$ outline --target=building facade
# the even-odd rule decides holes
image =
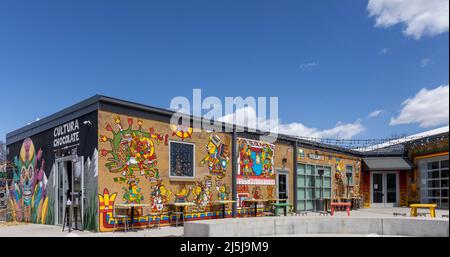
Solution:
[[[292,205],[294,211],[316,211],[316,198],[337,198],[362,197],[369,207],[372,202],[371,184],[364,169],[364,153],[315,143],[280,134],[275,142],[267,142],[262,139],[263,132],[238,132],[233,125],[221,123],[213,130],[202,129],[195,131],[192,126],[170,125],[170,118],[174,112],[102,96],[95,96],[43,119],[13,132],[7,134],[8,161],[14,165],[7,169],[8,204],[14,211],[9,219],[44,224],[62,225],[64,221],[64,209],[69,199],[81,209],[80,225],[85,229],[96,231],[111,231],[116,223],[122,227],[122,222],[113,218],[113,208],[115,204],[126,203],[148,204],[153,212],[161,212],[161,225],[170,224],[173,217],[169,211],[169,205],[178,202],[190,202],[195,203],[186,216],[187,220],[222,218],[221,206],[214,203],[220,200],[237,200],[224,214],[229,217],[247,216],[250,208],[245,208],[244,199],[284,199]],[[396,182],[397,205],[406,205],[410,194],[402,183],[410,175],[399,173]],[[143,208],[139,208],[133,220],[134,227],[142,227],[156,220],[144,215]],[[445,176],[445,161],[439,165],[441,177]],[[265,205],[257,205],[258,216],[264,211]],[[446,195],[443,188],[439,195]],[[228,126],[232,130],[223,130]]]

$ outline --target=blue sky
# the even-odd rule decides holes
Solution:
[[[446,9],[427,6],[422,0],[404,1],[397,6],[382,3],[386,0],[373,0],[369,7],[367,1],[356,0],[298,1],[276,1],[258,0],[236,1],[207,0],[175,1],[5,1],[0,2],[0,87],[2,91],[0,138],[4,138],[5,134],[39,118],[44,117],[95,94],[101,94],[155,106],[168,108],[172,98],[176,96],[192,97],[192,88],[201,88],[204,96],[216,96],[222,99],[227,96],[279,96],[279,116],[282,123],[294,133],[315,136],[340,137],[339,130],[356,129],[348,138],[385,138],[395,134],[412,134],[448,124],[448,71],[449,67],[448,14],[448,1],[436,0],[430,1],[443,4]],[[437,12],[422,23],[416,19],[421,11],[430,13]],[[419,11],[410,17],[394,13],[409,8]],[[378,116],[369,119],[368,115],[377,110],[383,110]],[[440,112],[436,117],[429,121],[430,112]],[[409,103],[401,104],[409,98]]]

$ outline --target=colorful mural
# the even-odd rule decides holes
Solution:
[[[275,184],[275,175],[273,167],[273,162],[274,150],[275,146],[271,144],[249,139],[237,138],[238,150],[238,177],[251,178],[246,182],[252,184],[258,184],[259,181],[262,184]],[[269,179],[274,181],[264,182],[264,179]],[[238,183],[243,182],[241,179]]]
[[[115,183],[125,184],[123,198],[126,203],[140,203],[144,198],[138,185],[140,180],[139,177],[143,177],[151,181],[156,181],[159,177],[159,172],[157,166],[157,158],[155,146],[161,143],[168,144],[168,134],[164,135],[155,133],[153,128],[149,128],[148,132],[143,130],[143,121],[138,119],[137,122],[138,129],[133,129],[134,119],[129,117],[127,120],[128,127],[125,129],[119,116],[113,119],[118,129],[114,130],[111,125],[107,122],[105,129],[113,134],[111,138],[104,135],[100,135],[100,142],[109,143],[111,148],[109,150],[105,149],[101,149],[101,155],[105,157],[108,156],[106,166],[109,172],[120,175],[114,178]]]
[[[176,136],[182,140],[183,141],[186,139],[191,139],[192,134],[193,132],[193,128],[180,125],[175,125],[171,124],[170,126],[172,131],[172,136]]]
[[[175,194],[175,202],[188,202],[188,200],[187,200],[191,192],[191,188],[189,188],[184,184],[182,184],[178,186],[177,191]]]
[[[226,184],[219,180],[220,181],[216,181],[216,187],[219,201],[220,200],[229,200],[230,198],[229,196],[231,192],[230,191],[229,186],[228,188],[227,184]]]
[[[170,196],[172,195],[172,191],[168,189],[163,185],[163,181],[159,178],[156,185],[152,187],[150,195],[150,198],[153,212],[154,211],[167,211],[167,204],[170,200]]]
[[[196,181],[193,189],[192,192],[194,196],[194,202],[197,206],[197,210],[209,210],[211,207],[212,191],[211,193],[212,182],[211,175],[207,175],[200,181]]]
[[[100,230],[103,231],[106,229],[110,229],[113,228],[113,224],[112,220],[114,203],[116,199],[118,193],[114,193],[110,194],[108,189],[104,187],[103,194],[98,194],[99,210]]]
[[[47,179],[44,171],[45,161],[42,157],[42,151],[40,148],[37,153],[33,142],[30,138],[26,138],[22,144],[19,155],[14,157],[13,179],[10,188],[10,203],[14,210],[15,210],[13,219],[17,221],[21,221],[37,223],[45,223],[48,204],[48,198],[46,198],[46,191]]]
[[[207,155],[203,159],[201,162],[202,165],[207,165],[209,170],[213,174],[217,174],[221,178],[225,177],[227,167],[229,162],[228,151],[228,146],[224,144],[219,136],[215,133],[211,133],[210,135],[208,144],[206,146]]]

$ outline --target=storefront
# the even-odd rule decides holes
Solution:
[[[296,209],[299,211],[315,211],[319,209],[316,203],[317,199],[322,198],[330,200],[332,199],[360,197],[361,159],[356,154],[344,154],[344,148],[341,153],[330,149],[324,149],[299,147],[297,157],[297,179],[296,190],[297,196]]]
[[[409,161],[401,157],[367,157],[363,159],[363,179],[362,190],[365,195],[365,205],[375,207],[383,207],[406,206],[408,202],[407,195],[407,178],[408,172],[412,172],[413,168]]]
[[[284,200],[291,204],[294,211],[317,211],[317,198],[335,199],[363,198],[366,206],[402,206],[408,204],[408,188],[420,181],[420,201],[435,202],[442,206],[448,206],[448,156],[415,155],[417,173],[411,173],[412,165],[401,157],[389,158],[383,157],[371,158],[365,153],[302,140],[291,136],[279,135],[275,142],[265,142],[260,132],[237,132],[235,126],[231,126],[232,130],[224,131],[224,126],[230,128],[230,124],[218,124],[217,129],[194,131],[192,127],[170,124],[171,111],[102,96],[95,96],[38,121],[7,134],[8,162],[12,164],[7,170],[7,205],[14,210],[10,219],[35,223],[63,225],[65,207],[69,199],[80,211],[79,227],[96,231],[111,231],[115,225],[123,226],[120,220],[113,219],[113,209],[116,204],[127,203],[148,205],[152,212],[161,212],[160,219],[146,216],[143,209],[138,209],[133,219],[133,227],[143,227],[150,223],[172,224],[174,218],[169,209],[175,203],[193,203],[186,215],[186,220],[222,218],[222,209],[216,203],[223,200],[236,200],[225,211],[225,217],[237,217],[248,216],[254,209],[244,208],[245,199]],[[257,204],[256,213],[259,217],[266,209],[263,204]]]

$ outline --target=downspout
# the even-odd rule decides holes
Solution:
[[[232,140],[232,200],[237,201],[237,158],[236,154],[237,146],[237,136],[236,127],[237,126],[233,125]],[[237,202],[233,202],[232,205],[232,212],[233,218],[236,218],[237,206]]]
[[[294,212],[297,212],[297,164],[298,156],[297,141],[295,141],[293,149],[294,149],[293,158],[293,198],[294,201],[293,204],[294,209],[293,207]]]

